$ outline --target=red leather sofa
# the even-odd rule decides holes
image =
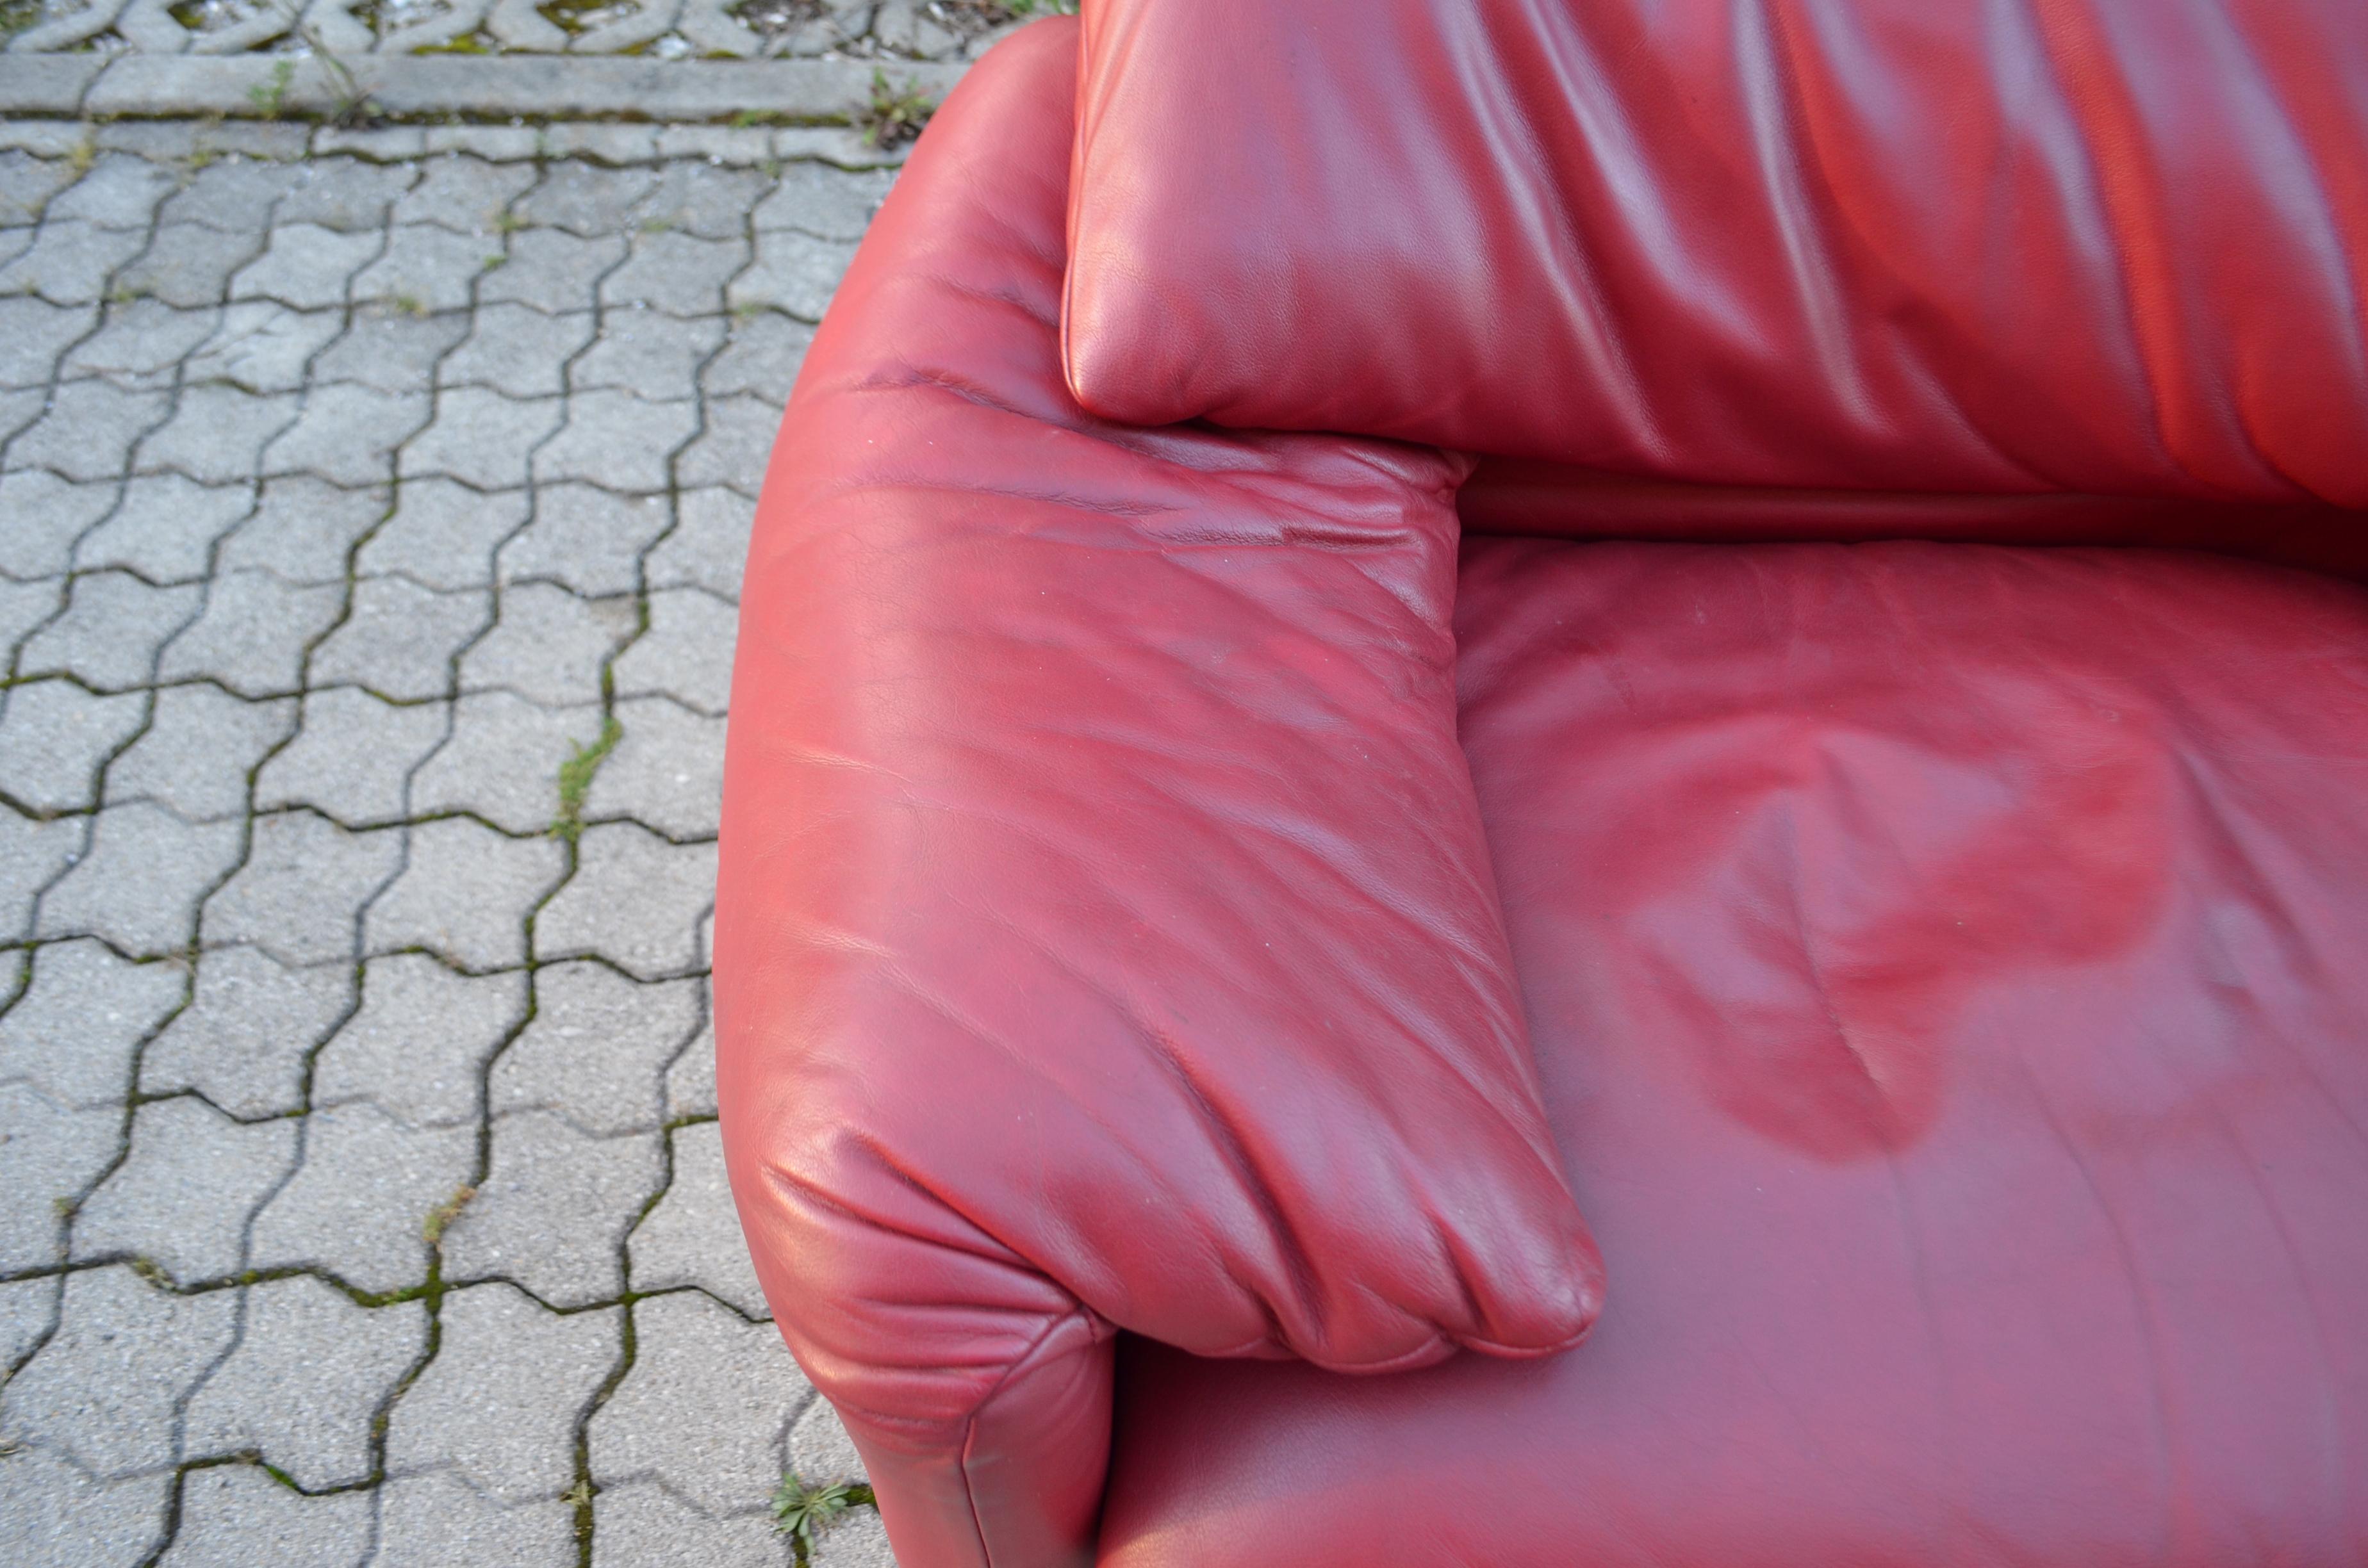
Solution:
[[[747,571],[730,734],[715,957],[723,1130],[745,1231],[790,1346],[848,1423],[905,1568],[2340,1564],[2368,1563],[2368,16],[2351,0],[1091,0],[998,46],[939,111],[875,222],[808,356],[772,459]]]

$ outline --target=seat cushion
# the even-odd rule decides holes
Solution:
[[[1381,1380],[1127,1348],[1101,1561],[1127,1568],[1303,1568],[1394,1562],[1495,1568],[1842,1568],[1857,1564],[2356,1564],[2368,1559],[2368,591],[2335,580],[2194,554],[1926,544],[1706,546],[1490,540],[1466,545],[1458,612],[1462,717],[1558,1141],[1610,1267],[1610,1302],[1589,1343],[1543,1363],[1459,1362]]]
[[[1851,0],[1088,0],[1064,323],[1069,379],[1087,409],[1123,421],[1357,431],[1679,480],[1747,486],[2129,494],[2368,506],[2368,363],[2358,322],[2368,282],[2368,26],[2358,0],[2050,0],[2039,5]]]

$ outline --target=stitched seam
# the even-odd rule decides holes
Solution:
[[[969,1509],[981,1559],[990,1568],[996,1568],[994,1553],[989,1547],[979,1515],[969,1467],[979,1415],[1060,1330],[1074,1319],[1086,1320],[1087,1312],[1081,1303],[1046,1325],[981,1398],[966,1420],[958,1456],[958,1464],[962,1481],[965,1505]]]

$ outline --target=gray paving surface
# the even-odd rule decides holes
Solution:
[[[721,753],[740,562],[767,445],[814,320],[891,174],[824,165],[524,157],[184,156],[30,135],[0,154],[0,1564],[783,1564],[767,1502],[786,1464],[816,1481],[860,1480],[850,1449],[772,1332],[728,1203],[715,1120],[707,979]],[[561,764],[608,725],[616,739],[581,801],[579,835],[555,834]],[[814,1556],[845,1568],[889,1562],[875,1515],[860,1508]]]

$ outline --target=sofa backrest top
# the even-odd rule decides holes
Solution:
[[[1117,419],[1355,431],[1665,480],[1742,487],[2127,496],[2368,507],[2368,8],[2352,0],[2075,0],[1938,6],[1916,0],[1087,0],[1064,320],[1066,374],[1086,406]]]

